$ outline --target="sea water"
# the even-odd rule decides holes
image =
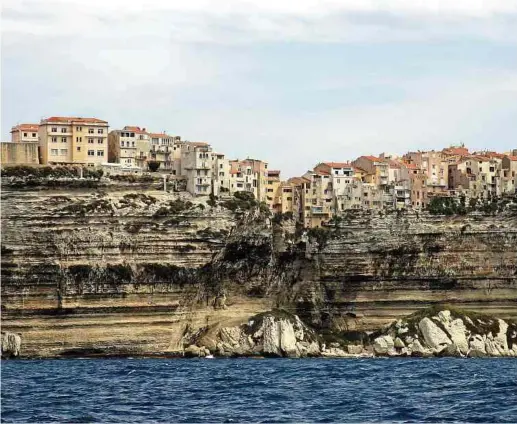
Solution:
[[[1,422],[303,422],[517,422],[517,359],[395,359],[106,359],[34,360],[2,361],[1,390]]]

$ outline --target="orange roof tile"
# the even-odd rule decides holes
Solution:
[[[497,158],[501,159],[505,157],[505,155],[500,153],[494,152],[485,152],[484,155],[485,156],[493,158]]]
[[[123,131],[127,131],[134,132],[140,134],[148,134],[145,128],[141,128],[137,126],[126,126],[121,130]]]
[[[365,158],[371,161],[378,162],[382,162],[384,161],[379,158],[374,156],[369,155],[367,156],[362,156],[360,157]]]
[[[158,138],[171,138],[174,136],[163,133],[149,133],[150,138],[151,137]]]
[[[505,156],[511,161],[517,161],[517,156],[509,155]]]
[[[106,124],[109,122],[95,118],[70,117],[50,117],[46,119],[41,120],[43,121],[41,122],[48,123],[58,122],[77,123],[81,123],[85,124],[90,123],[102,124]]]
[[[314,174],[322,176],[326,176],[330,175],[330,173],[325,171],[315,170],[314,169]]]
[[[465,155],[469,153],[468,149],[464,147],[450,147],[448,148],[444,148],[442,151],[442,153],[450,155]]]
[[[352,167],[352,165],[348,162],[324,162],[322,163],[332,168],[337,168]]]
[[[11,132],[27,130],[28,131],[38,131],[39,129],[39,124],[34,124],[26,123],[24,124],[20,124],[12,127]]]

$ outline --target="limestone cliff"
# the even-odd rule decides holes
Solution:
[[[164,193],[153,189],[134,191],[128,186],[111,186],[94,189],[44,188],[21,189],[4,184],[2,188],[2,327],[22,335],[22,356],[54,356],[92,351],[104,354],[165,354],[181,351],[188,334],[210,326],[233,327],[245,324],[251,316],[279,307],[296,314],[309,325],[322,331],[351,335],[355,332],[374,331],[394,320],[431,304],[446,302],[493,314],[503,319],[517,316],[517,218],[510,214],[445,218],[413,214],[351,214],[334,228],[304,233],[289,220],[272,223],[259,208],[234,213],[222,204],[211,207],[203,201],[178,197],[178,193]]]

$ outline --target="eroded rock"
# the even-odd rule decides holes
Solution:
[[[21,346],[21,336],[18,334],[10,332],[1,332],[1,358],[12,358],[20,356]]]
[[[419,328],[422,334],[427,345],[437,351],[441,351],[448,345],[452,343],[452,342],[444,331],[437,326],[432,320],[425,316],[419,323]]]

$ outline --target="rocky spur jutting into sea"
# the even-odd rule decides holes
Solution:
[[[351,211],[328,227],[304,231],[288,216],[273,218],[259,205],[236,197],[208,202],[158,190],[157,183],[151,181],[89,182],[24,182],[5,178],[2,184],[2,353],[3,357],[46,358],[85,356],[341,356],[517,356],[517,241],[517,215],[514,208],[447,217],[407,211],[389,212]]]

